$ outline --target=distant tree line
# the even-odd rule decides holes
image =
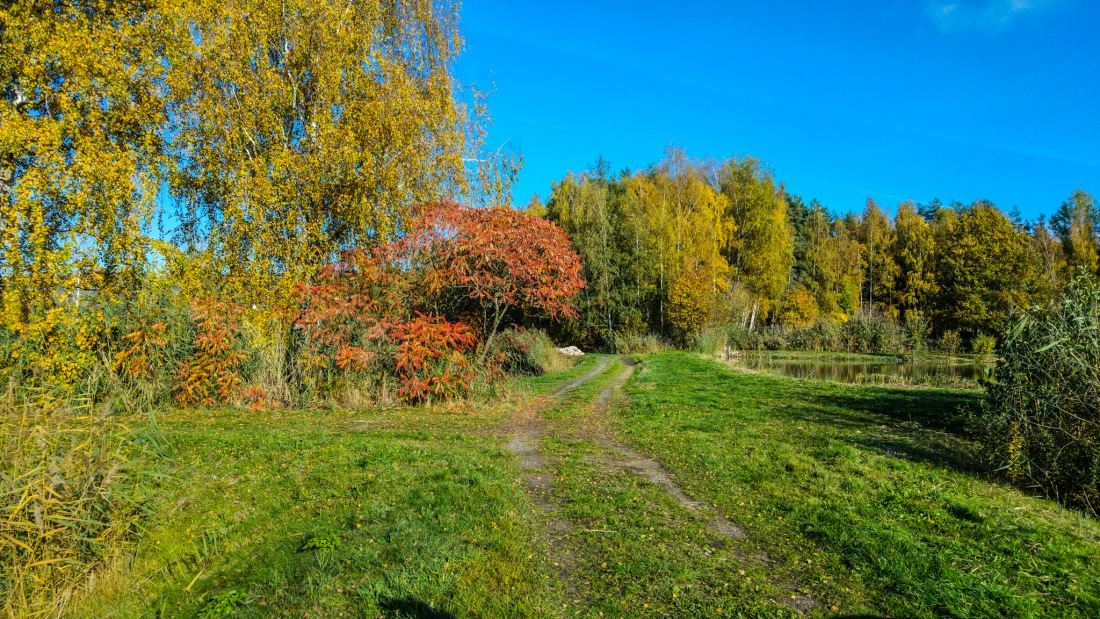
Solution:
[[[529,207],[566,228],[581,256],[588,286],[579,300],[581,318],[563,324],[565,338],[592,347],[613,348],[622,338],[651,333],[683,343],[709,325],[735,325],[750,331],[765,326],[797,329],[871,315],[906,326],[923,338],[950,332],[969,339],[1001,333],[1013,308],[1041,304],[1053,299],[1079,268],[1095,274],[1100,270],[1100,214],[1089,192],[1075,190],[1050,219],[1027,222],[983,199],[970,204],[908,201],[897,205],[894,215],[869,198],[861,212],[838,214],[815,200],[807,201],[788,191],[762,163],[752,158],[692,161],[681,150],[670,149],[664,159],[642,171],[612,174],[603,159],[581,174],[570,174],[554,184],[545,207],[536,198]]]

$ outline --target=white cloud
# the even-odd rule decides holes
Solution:
[[[941,30],[952,31],[971,29],[1001,29],[1022,16],[1055,3],[1057,0],[977,0],[958,0],[951,2],[936,0],[928,4],[928,12]]]

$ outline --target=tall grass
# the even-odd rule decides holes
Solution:
[[[729,334],[727,330],[718,328],[708,328],[692,336],[692,348],[697,352],[707,355],[715,355],[722,351],[728,345],[729,339]]]
[[[669,344],[663,340],[658,335],[652,334],[628,334],[628,335],[615,335],[615,352],[619,354],[646,354],[658,352],[670,349]]]
[[[1024,313],[1007,330],[987,402],[975,420],[987,463],[1004,472],[1017,483],[1039,491],[1062,502],[1080,507],[1095,516],[1100,516],[1100,349],[1100,282],[1094,276],[1082,274],[1068,287],[1064,297],[1056,303]]]
[[[155,483],[154,460],[163,455],[165,447],[154,424],[95,413],[90,401],[79,407],[48,411],[25,405],[0,416],[0,607],[7,618],[59,616],[76,588],[94,586],[95,569],[127,547],[137,534]]]

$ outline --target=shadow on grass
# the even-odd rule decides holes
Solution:
[[[967,408],[976,408],[981,398],[975,394],[940,391],[900,390],[895,391],[881,390],[870,396],[853,396],[838,394],[819,395],[813,399],[816,404],[832,408],[840,408],[870,414],[891,425],[913,423],[923,428],[945,432],[961,438],[967,438],[966,418]]]
[[[411,598],[386,598],[379,601],[379,606],[387,619],[455,619],[454,615],[448,612],[436,609],[425,603]]]
[[[985,471],[975,457],[967,428],[967,411],[976,409],[981,398],[973,394],[912,390],[887,391],[883,390],[870,397],[839,394],[823,394],[815,396],[812,401],[819,407],[812,415],[835,428],[846,430],[844,440],[889,455],[915,462],[943,466],[964,474],[983,476]],[[857,438],[846,431],[859,426],[866,432],[869,424],[881,426],[881,434],[867,433]]]

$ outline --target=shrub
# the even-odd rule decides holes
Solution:
[[[876,313],[864,313],[853,317],[843,326],[843,331],[847,349],[854,352],[877,353],[885,353],[906,352],[907,335],[897,323]]]
[[[974,354],[991,356],[996,353],[996,339],[986,334],[980,334],[971,342],[971,347]]]
[[[1032,309],[1015,319],[1006,331],[993,381],[988,385],[988,398],[975,420],[981,441],[983,458],[991,466],[1006,471],[1010,479],[1068,504],[1079,506],[1095,516],[1100,514],[1100,342],[1100,286],[1095,277],[1083,275],[1071,282],[1062,300],[1045,307]]]
[[[790,349],[799,350],[826,351],[835,351],[844,349],[845,343],[841,326],[834,322],[828,320],[819,321],[811,327],[795,330],[789,333],[787,337]]]
[[[472,330],[462,322],[452,323],[438,317],[418,314],[414,319],[395,328],[394,332],[399,342],[396,369],[402,384],[398,394],[407,401],[415,403],[452,397],[469,391],[474,374],[464,353],[472,350],[477,341]]]
[[[238,395],[241,383],[241,367],[247,356],[240,341],[242,307],[208,298],[192,301],[193,318],[195,331],[194,354],[186,360],[179,363],[179,373],[174,387],[177,402],[184,406],[199,404],[210,407],[217,403],[226,403]]]
[[[960,334],[954,330],[947,330],[941,336],[939,344],[941,351],[953,355],[957,354],[962,345],[962,340]]]
[[[922,313],[914,311],[906,311],[906,317],[904,325],[909,349],[914,352],[923,352],[928,346],[928,340],[932,327],[931,323]]]
[[[712,287],[705,270],[698,267],[686,270],[670,284],[667,310],[671,331],[677,343],[690,345],[695,335],[701,331],[708,320],[714,301]]]
[[[760,350],[764,349],[763,337],[761,331],[754,331],[738,326],[734,326],[727,329],[727,335],[728,345],[739,350]]]

